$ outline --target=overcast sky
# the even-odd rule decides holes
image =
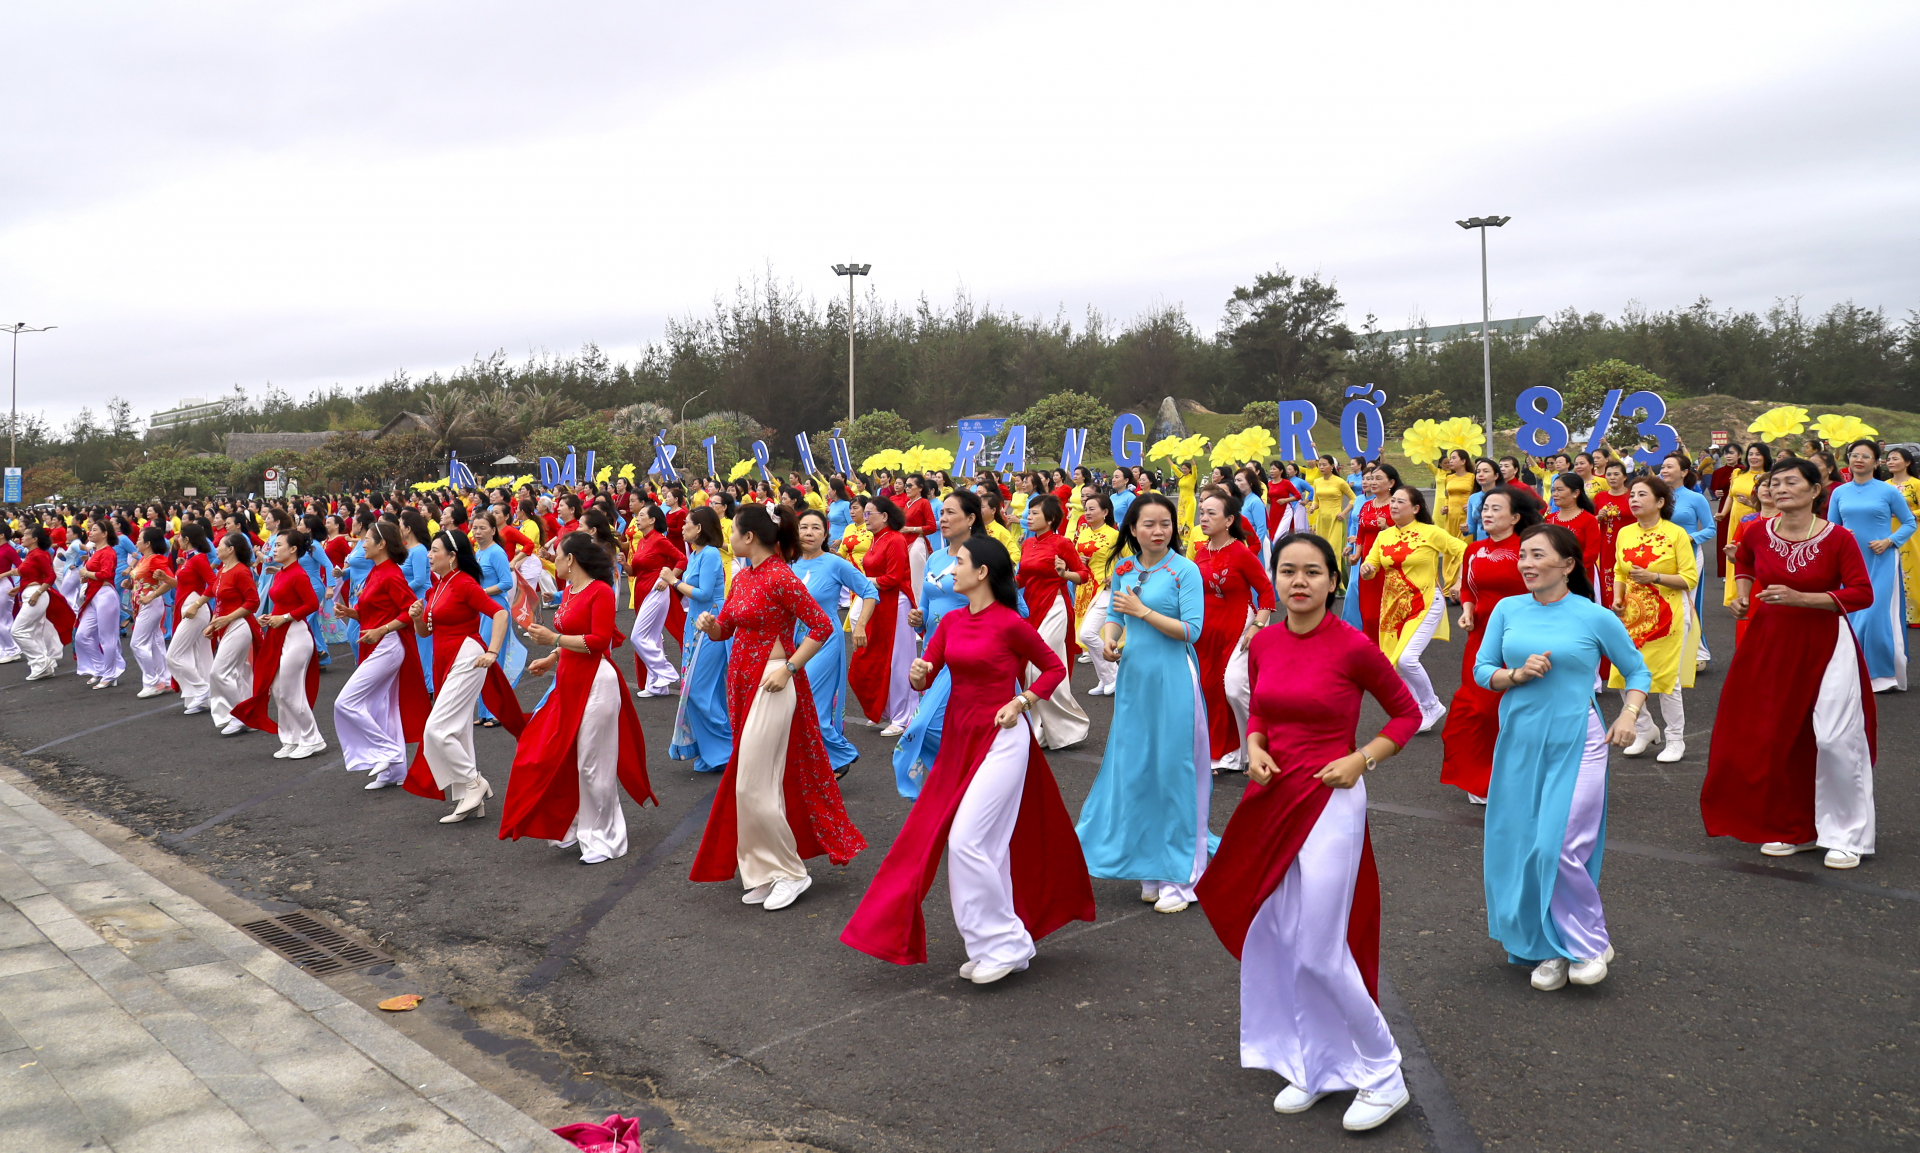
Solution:
[[[1491,239],[1494,315],[1686,305],[1699,296],[1746,309],[1797,296],[1814,311],[1847,299],[1903,316],[1920,301],[1920,4],[1509,5],[1000,3],[925,4],[333,2],[326,4],[9,4],[0,88],[0,319],[60,328],[21,338],[21,406],[60,422],[119,393],[143,415],[183,398],[275,384],[294,392],[458,365],[479,352],[572,352],[588,341],[629,357],[664,326],[766,269],[824,297],[845,290],[828,266],[865,260],[884,298],[950,300],[958,288],[1001,307],[1121,318],[1174,302],[1210,330],[1232,288],[1275,264],[1336,279],[1353,320],[1457,322],[1479,317],[1478,245],[1451,222],[1476,213],[1513,216]]]

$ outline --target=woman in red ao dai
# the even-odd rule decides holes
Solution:
[[[311,711],[318,692],[319,660],[306,619],[319,609],[318,598],[299,559],[313,547],[306,531],[285,530],[272,537],[272,555],[277,571],[268,593],[270,612],[259,619],[264,631],[254,664],[253,695],[233,710],[235,717],[250,728],[280,736],[280,748],[274,753],[275,759],[304,759],[327,748]],[[268,717],[269,700],[279,714],[277,721]]]

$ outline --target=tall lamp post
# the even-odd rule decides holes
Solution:
[[[17,361],[18,335],[24,332],[31,333],[50,331],[58,326],[32,327],[22,322],[17,322],[11,325],[0,325],[0,330],[12,333],[12,397],[10,409],[9,442],[10,446],[9,467],[17,467],[16,451],[17,435]]]
[[[1478,216],[1455,222],[1464,229],[1479,229],[1481,236],[1483,297],[1483,366],[1487,446],[1491,449],[1493,445],[1493,408],[1490,360],[1490,301],[1488,286],[1486,230],[1491,227],[1501,227],[1510,220],[1510,216]]]
[[[849,356],[848,371],[848,424],[852,425],[855,415],[854,386],[854,277],[868,275],[871,264],[834,264],[833,270],[837,276],[848,277],[849,293],[849,306],[847,315]]]
[[[691,401],[705,395],[705,389],[683,402],[681,413],[680,430],[681,442],[680,447],[683,452],[690,450],[686,444],[686,433],[684,429],[686,408],[690,405]],[[676,478],[667,478],[671,480]]]

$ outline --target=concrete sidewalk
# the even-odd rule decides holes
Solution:
[[[68,1150],[228,1153],[232,1151],[567,1151],[572,1147],[436,1056],[16,789],[0,781],[0,1153],[64,1153]]]

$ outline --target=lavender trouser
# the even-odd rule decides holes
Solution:
[[[335,729],[348,771],[375,771],[384,780],[397,781],[406,775],[405,744],[399,705],[399,675],[405,659],[399,632],[383,636],[372,653],[358,665],[335,701]]]
[[[1586,741],[1570,807],[1559,860],[1556,882],[1549,911],[1562,943],[1573,959],[1586,960],[1601,957],[1611,943],[1596,882],[1586,868],[1598,843],[1605,812],[1609,748],[1598,710],[1589,708]]]
[[[117,591],[110,586],[103,586],[83,611],[74,631],[73,638],[77,674],[115,680],[125,672],[125,662],[119,641],[120,599]]]

